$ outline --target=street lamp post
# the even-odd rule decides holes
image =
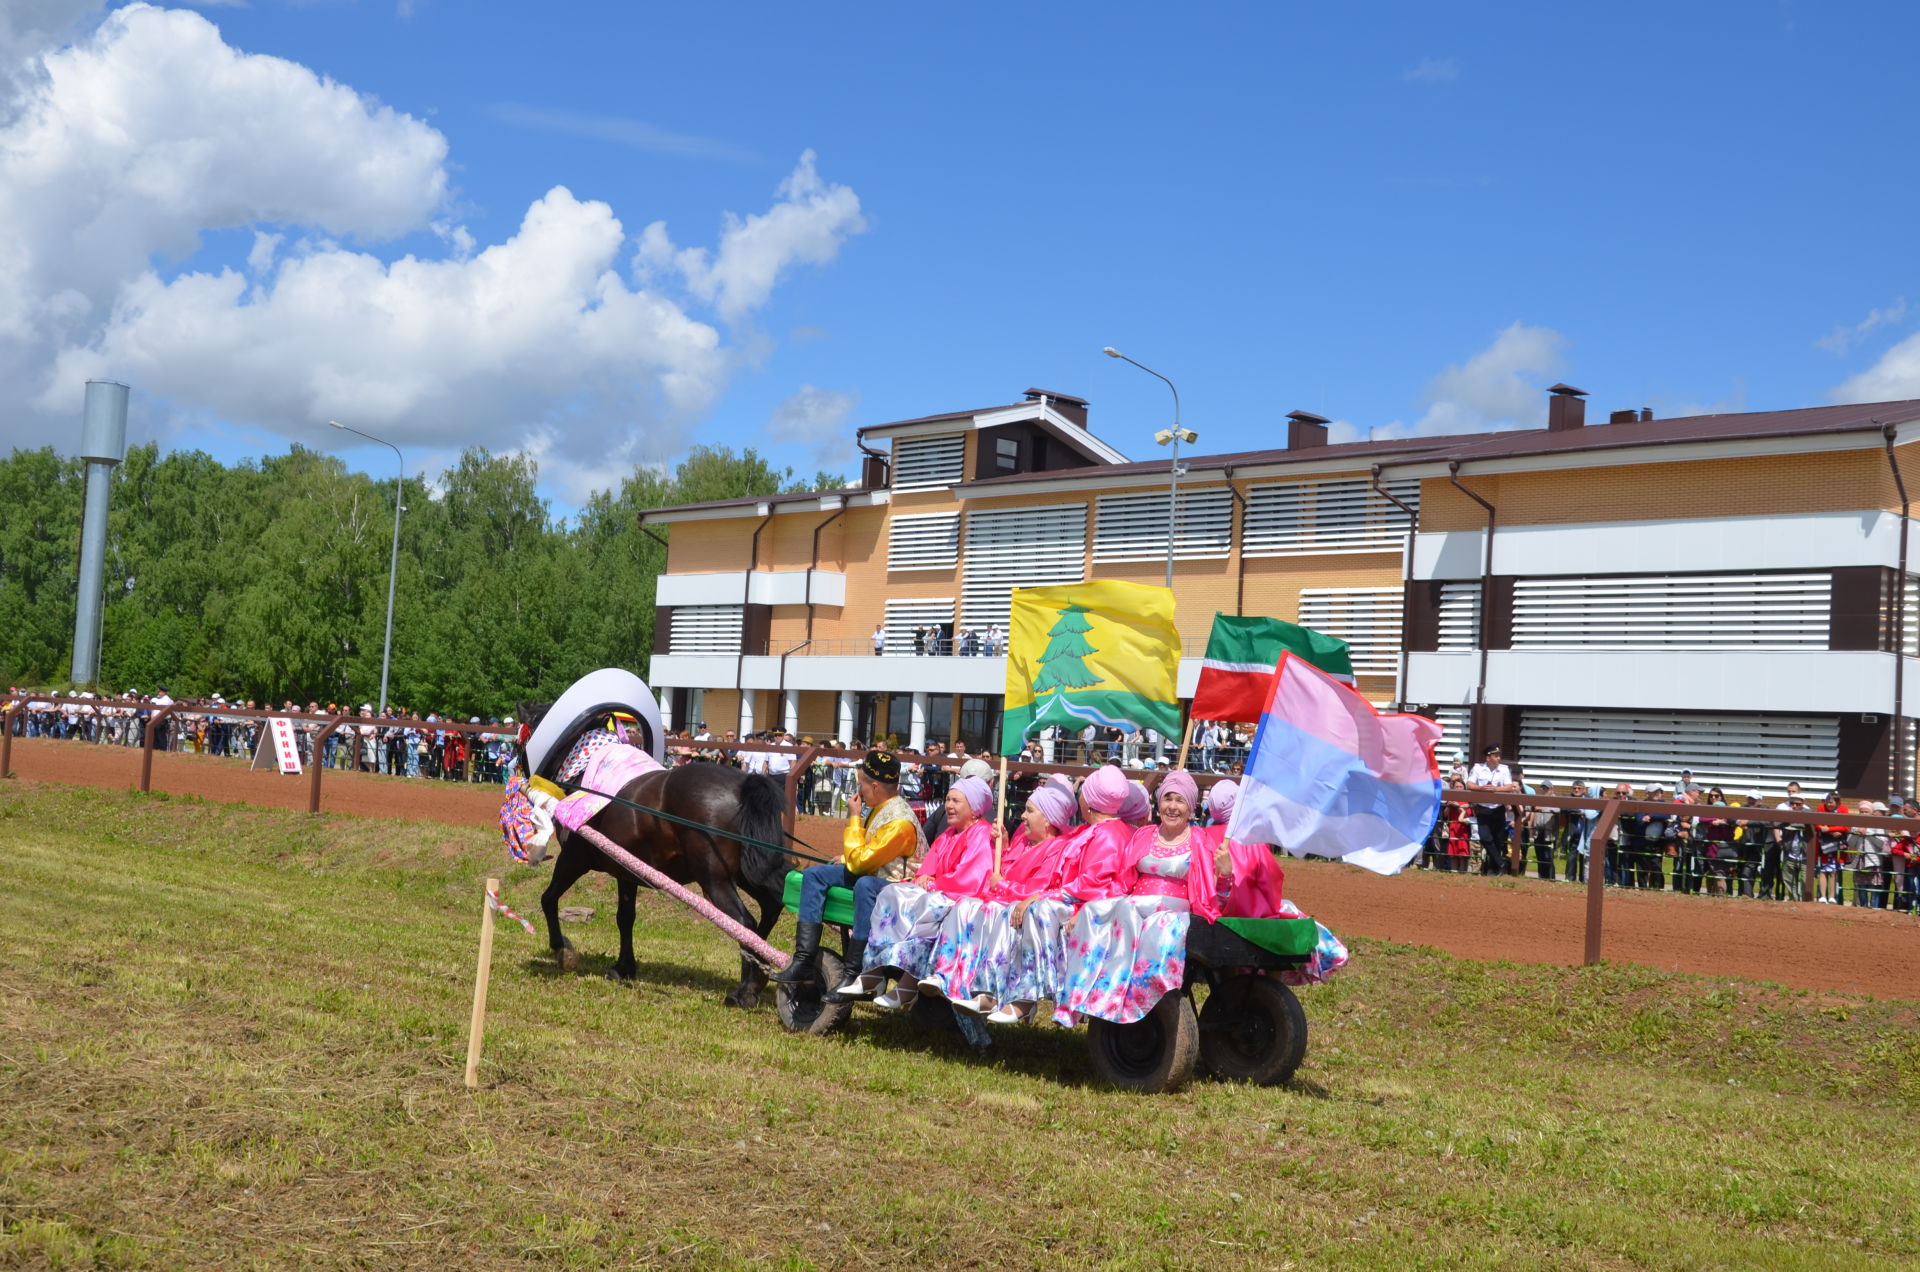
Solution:
[[[1174,420],[1172,429],[1156,431],[1155,439],[1158,444],[1171,446],[1169,501],[1165,587],[1172,589],[1177,517],[1177,483],[1182,471],[1178,458],[1180,442],[1197,442],[1197,433],[1181,427],[1178,389],[1169,378],[1111,347],[1106,347],[1102,350],[1107,356],[1125,361],[1163,381],[1172,392],[1174,405]]]
[[[404,459],[398,447],[390,442],[333,420],[328,420],[331,427],[355,434],[394,450],[398,464],[396,487],[394,528],[392,541],[387,608],[379,700],[379,714],[384,717],[387,709],[397,570],[397,559],[404,487]]]

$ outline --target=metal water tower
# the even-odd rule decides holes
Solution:
[[[94,683],[98,677],[103,595],[103,580],[111,470],[124,459],[129,388],[114,381],[87,381],[79,453],[87,466],[71,681],[80,686]]]

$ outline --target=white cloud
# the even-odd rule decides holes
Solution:
[[[857,394],[820,388],[804,383],[801,388],[781,402],[768,421],[767,431],[775,440],[805,446],[814,463],[827,464],[844,458],[847,440],[844,430],[858,402]]]
[[[1497,333],[1489,345],[1460,364],[1448,367],[1430,380],[1422,396],[1428,408],[1418,420],[1363,427],[1342,419],[1329,426],[1330,440],[1335,443],[1489,431],[1543,426],[1546,407],[1544,387],[1561,368],[1565,338],[1555,330],[1515,323]]]
[[[644,121],[622,117],[527,106],[515,103],[499,103],[489,108],[489,115],[502,122],[527,129],[581,136],[655,153],[752,163],[756,158],[750,151],[723,141],[675,132]]]
[[[1836,402],[1849,403],[1902,400],[1920,398],[1920,332],[1915,332],[1888,349],[1870,368],[1848,379],[1834,389],[1832,396]]]
[[[326,418],[340,418],[415,448],[450,449],[474,443],[542,455],[565,487],[674,453],[749,355],[670,295],[621,269],[633,245],[612,208],[557,187],[535,202],[507,241],[486,246],[448,215],[447,140],[437,130],[288,61],[238,52],[200,15],[134,4],[110,14],[87,39],[37,59],[38,75],[15,90],[0,136],[0,442],[36,445],[69,432],[85,377],[120,378],[179,418],[218,420],[324,444]],[[661,225],[648,228],[672,267],[666,276],[737,323],[767,302],[778,278],[798,263],[830,261],[844,237],[863,228],[853,191],[821,182],[809,152],[764,214],[728,218],[716,251],[671,246]],[[198,263],[202,235],[215,229],[253,232],[244,270]],[[421,231],[438,236],[444,255],[385,259],[366,245]]]
[[[1895,302],[1884,309],[1876,307],[1860,322],[1851,326],[1837,326],[1825,336],[1815,341],[1816,346],[1838,355],[1844,355],[1852,343],[1878,327],[1897,323],[1905,319],[1909,312],[1909,305],[1904,297],[1899,297]]]
[[[1429,408],[1412,430],[1414,435],[1431,435],[1537,425],[1545,412],[1544,381],[1560,372],[1565,337],[1546,327],[1530,327],[1517,322],[1499,332],[1490,345],[1461,364],[1449,367],[1431,380],[1424,396]]]
[[[1403,78],[1411,83],[1444,84],[1456,82],[1461,74],[1461,65],[1456,58],[1437,58],[1429,56],[1422,59],[1418,64],[1404,72]]]
[[[728,213],[716,253],[704,248],[675,249],[663,222],[652,223],[644,230],[636,263],[643,271],[659,271],[669,266],[678,272],[694,295],[713,305],[723,319],[732,325],[765,303],[779,277],[797,263],[821,264],[832,260],[844,238],[866,230],[857,195],[848,186],[825,184],[817,174],[814,151],[808,150],[776,192],[778,202],[765,213],[741,218]]]

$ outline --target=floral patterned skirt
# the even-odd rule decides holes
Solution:
[[[1349,963],[1349,951],[1331,930],[1316,921],[1318,937],[1316,946],[1304,967],[1297,969],[1285,969],[1278,972],[1278,979],[1289,985],[1301,986],[1324,982]],[[1290,901],[1282,900],[1280,913],[1275,917],[1286,918],[1307,917]]]
[[[1089,902],[1076,914],[1066,937],[1066,972],[1064,990],[1055,1000],[1055,1021],[1068,1024],[1075,1015],[1092,1016],[1118,1023],[1132,1023],[1146,1016],[1164,995],[1183,987],[1189,915],[1188,901],[1183,897],[1137,895]]]
[[[962,898],[955,901],[943,920],[930,957],[929,970],[923,980],[935,982],[932,987],[947,997],[964,999],[977,992],[976,986],[984,969],[984,962],[990,955],[980,938],[986,915],[995,905],[976,898]]]
[[[933,951],[943,923],[957,899],[904,881],[881,889],[870,920],[869,942],[864,957],[861,980],[863,988],[870,993],[884,983],[888,969],[898,969],[901,980],[910,986],[930,972]]]

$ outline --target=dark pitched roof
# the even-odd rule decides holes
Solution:
[[[1381,460],[1403,456],[1432,458],[1432,453],[1463,442],[1499,436],[1495,434],[1465,434],[1345,443],[1289,449],[1272,449],[1182,458],[1188,471],[1206,471],[1295,462],[1350,461],[1357,469]],[[1099,466],[1094,468],[1053,470],[1018,474],[973,481],[957,488],[968,491],[1079,477],[1111,478],[1168,471],[1170,458]]]
[[[1920,420],[1920,399],[1904,401],[1824,406],[1765,412],[1729,413],[1593,425],[1553,432],[1537,429],[1494,433],[1461,445],[1465,439],[1441,439],[1454,442],[1440,458],[1463,462],[1535,454],[1579,452],[1695,442],[1708,442],[1866,431],[1885,425]]]
[[[910,419],[891,421],[861,427],[856,433],[861,436],[874,431],[954,419],[964,419],[985,413],[1035,405],[1033,401],[1024,399],[1018,402],[1000,404],[968,410],[944,412]]]

